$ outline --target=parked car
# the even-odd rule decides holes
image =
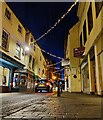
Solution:
[[[39,79],[41,80],[37,80],[35,83],[35,92],[38,92],[40,90],[41,93],[43,91],[41,90],[46,90],[48,92],[52,92],[52,87],[53,89],[52,83],[46,79]]]

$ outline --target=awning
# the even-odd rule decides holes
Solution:
[[[0,51],[0,62],[3,66],[3,64],[7,64],[7,65],[19,68],[23,68],[25,65],[17,61],[11,57]]]

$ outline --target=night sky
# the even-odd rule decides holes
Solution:
[[[39,38],[42,34],[43,34],[52,26],[53,26],[62,15],[67,12],[68,8],[74,3],[70,2],[26,2],[10,2],[8,4],[15,14],[19,19],[23,25],[27,27],[33,34],[35,39]],[[77,6],[78,8],[77,4],[62,21],[50,32],[44,37],[38,41],[39,46],[46,51],[61,57],[64,57],[64,41],[67,34],[69,30],[78,20],[76,16],[77,12]],[[56,62],[60,61],[59,59],[51,58],[57,61]]]

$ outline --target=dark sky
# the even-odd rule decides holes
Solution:
[[[13,11],[19,19],[23,25],[25,25],[33,34],[35,39],[39,38],[39,37],[47,31],[50,27],[54,25],[54,24],[63,14],[67,12],[68,8],[74,3],[68,2],[26,2],[10,2],[12,3],[8,3],[8,4]],[[39,39],[38,43],[40,46],[40,47],[49,52],[58,56],[63,57],[64,57],[64,43],[65,37],[68,31],[77,21],[78,20],[76,16],[77,12],[77,4],[64,19],[47,35],[40,40]],[[56,62],[60,61],[58,58]]]

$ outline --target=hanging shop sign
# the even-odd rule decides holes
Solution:
[[[85,50],[85,47],[77,47],[79,48],[74,48],[74,57],[83,57],[83,54]]]
[[[70,64],[70,60],[68,59],[64,59],[63,61],[62,59],[61,66],[69,66]]]

